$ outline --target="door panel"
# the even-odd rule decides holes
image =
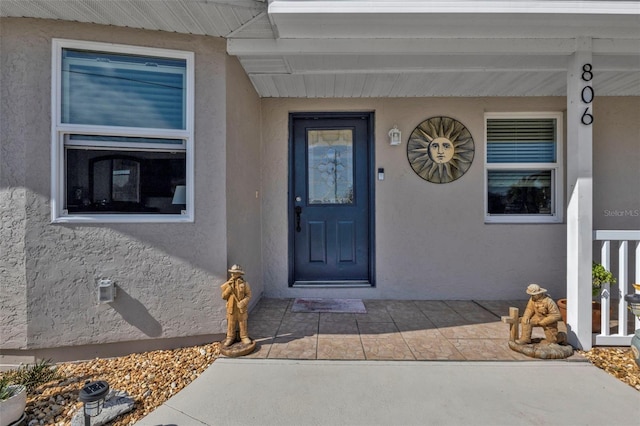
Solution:
[[[338,221],[337,227],[338,231],[338,242],[339,252],[338,261],[341,263],[353,263],[355,260],[356,243],[355,238],[355,223],[352,221]]]
[[[369,115],[341,117],[296,117],[292,118],[292,131],[291,194],[290,207],[292,212],[289,230],[292,236],[292,282],[300,284],[328,284],[347,281],[365,283],[370,283],[371,254],[370,186]]]
[[[308,249],[309,254],[308,263],[326,263],[326,254],[327,250],[326,237],[326,222],[322,221],[309,221],[308,226],[308,237],[306,240],[309,248]]]

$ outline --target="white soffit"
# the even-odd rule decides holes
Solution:
[[[369,0],[333,1],[309,0],[270,0],[268,13],[276,35],[274,39],[250,40],[227,39],[227,51],[238,57],[262,97],[377,97],[466,96],[566,96],[567,61],[577,48],[577,39],[587,37],[591,40],[598,95],[640,95],[640,2],[636,1],[395,1]]]
[[[414,97],[467,97],[512,96],[564,96],[566,92],[566,73],[549,71],[545,72],[523,72],[478,72],[474,73],[440,72],[409,74],[404,73],[314,74],[258,74],[250,75],[252,82],[262,97],[336,98]]]
[[[266,5],[265,0],[92,0],[0,0],[0,17],[26,17],[72,21],[192,34],[226,37],[234,32],[243,37],[241,30],[246,27],[249,32],[246,36],[255,38],[274,37],[266,13]],[[257,25],[249,27],[252,22]]]
[[[310,0],[270,0],[268,12],[279,38],[391,38],[486,37],[491,38],[514,37],[573,37],[587,35],[594,37],[635,37],[640,30],[639,23],[640,1],[559,1],[555,0],[519,1],[464,1],[460,0],[438,1],[403,0],[399,1],[369,0],[332,1]]]

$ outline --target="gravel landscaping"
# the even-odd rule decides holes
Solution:
[[[635,362],[630,348],[625,347],[607,348],[598,347],[586,352],[579,351],[584,356],[593,364],[625,383],[629,385],[640,392],[640,369]]]
[[[109,424],[113,426],[130,425],[141,419],[197,378],[219,355],[219,343],[212,344],[171,350],[162,350],[129,355],[117,358],[99,359],[83,362],[58,364],[57,367],[64,379],[45,384],[37,388],[32,394],[28,395],[26,411],[27,417],[27,425],[70,425],[74,414],[83,408],[78,399],[78,393],[86,381],[106,380],[112,389],[126,391],[135,401],[135,408],[130,412],[122,415]]]
[[[199,376],[219,355],[219,343],[171,350],[155,351],[108,359],[99,359],[83,362],[58,364],[57,366],[64,379],[45,384],[37,388],[28,398],[26,411],[28,425],[70,425],[74,413],[83,408],[78,401],[78,393],[85,381],[104,380],[110,384],[111,388],[128,392],[136,402],[133,411],[123,415],[109,424],[113,426],[131,425],[144,417]],[[595,348],[588,352],[579,352],[595,365],[640,392],[640,368],[635,364],[629,348]]]

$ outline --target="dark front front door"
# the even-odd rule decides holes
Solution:
[[[350,114],[329,115],[291,115],[292,151],[290,193],[290,234],[292,267],[291,283],[295,285],[371,285],[372,270],[371,251],[372,235],[371,200],[371,114]]]

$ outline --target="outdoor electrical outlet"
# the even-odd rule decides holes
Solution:
[[[110,303],[114,301],[116,294],[115,284],[111,280],[107,279],[100,279],[98,283],[98,302],[101,304]]]

